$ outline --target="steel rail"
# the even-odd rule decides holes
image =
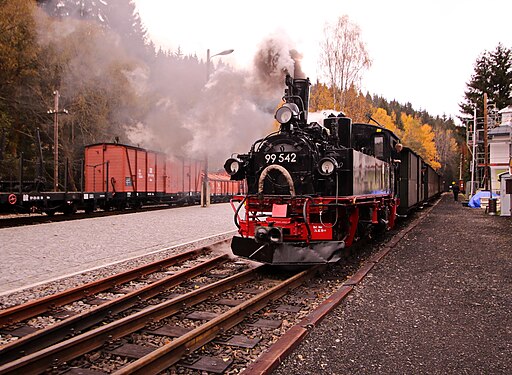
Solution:
[[[85,297],[87,297],[151,273],[159,271],[180,262],[190,259],[208,251],[207,246],[202,248],[193,250],[180,254],[136,268],[127,271],[119,274],[85,284],[62,292],[6,309],[0,312],[0,327],[27,319],[46,312],[56,307],[65,305]]]
[[[159,304],[151,306],[131,315],[97,328],[18,359],[0,367],[0,374],[38,374],[45,371],[48,367],[57,365],[98,348],[106,343],[134,332],[144,327],[148,324],[172,315],[184,308],[193,306],[209,298],[213,295],[232,288],[239,283],[247,282],[255,277],[259,268],[254,268],[234,275]]]
[[[200,326],[186,334],[159,348],[147,355],[125,366],[114,373],[116,375],[141,374],[141,375],[156,374],[164,370],[177,362],[185,355],[190,352],[199,348],[215,338],[219,332],[224,332],[229,329],[238,324],[250,314],[259,310],[268,304],[269,301],[277,299],[284,295],[287,291],[300,285],[311,278],[318,271],[318,266],[304,271],[287,279],[283,282],[259,294],[247,301],[231,309],[214,319]]]
[[[115,299],[104,303],[92,309],[66,319],[56,324],[35,332],[20,339],[12,342],[0,349],[0,366],[26,355],[30,354],[61,341],[80,332],[93,326],[108,317],[119,313],[139,303],[155,296],[163,291],[191,278],[199,275],[228,261],[228,255],[224,254],[206,261],[200,264],[172,275]]]

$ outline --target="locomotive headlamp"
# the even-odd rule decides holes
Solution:
[[[233,156],[226,161],[224,165],[224,168],[230,177],[231,175],[231,180],[243,180],[245,177],[246,172],[244,164],[243,158],[239,158],[238,156]]]
[[[241,164],[240,160],[233,158],[231,158],[227,160],[224,166],[225,169],[227,173],[231,176],[235,174],[240,170]]]
[[[331,157],[326,157],[322,159],[321,159],[318,165],[318,170],[321,175],[326,176],[332,175],[336,170],[338,168],[338,164],[336,160]]]
[[[279,123],[283,124],[287,123],[293,118],[298,116],[299,114],[299,110],[298,106],[294,103],[285,103],[276,111],[275,118]]]

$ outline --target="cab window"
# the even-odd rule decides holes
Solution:
[[[378,135],[375,135],[374,140],[374,147],[375,157],[380,159],[384,159],[384,138],[382,134]]]

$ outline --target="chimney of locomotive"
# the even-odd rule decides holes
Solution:
[[[310,86],[311,84],[309,78],[294,78],[293,81],[293,91],[294,101],[298,106],[301,110],[300,118],[301,122],[305,124],[307,123],[309,103],[310,93]]]

